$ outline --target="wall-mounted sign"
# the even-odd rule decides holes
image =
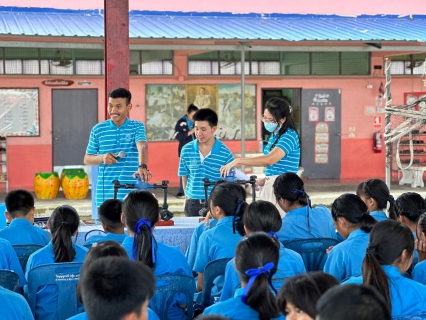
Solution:
[[[43,85],[55,87],[60,86],[71,86],[75,82],[71,80],[58,79],[54,79],[52,80],[48,80],[42,81],[42,83]]]
[[[382,127],[382,117],[380,116],[374,116],[374,128],[377,129],[381,129]]]
[[[88,81],[79,81],[78,80],[77,85],[84,86],[91,86],[92,84],[92,82]]]

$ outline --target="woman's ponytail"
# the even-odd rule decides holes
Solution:
[[[365,232],[368,233],[369,233],[377,222],[377,220],[373,217],[370,215],[368,211],[367,211],[363,213],[360,220],[361,224],[361,225],[360,229]]]

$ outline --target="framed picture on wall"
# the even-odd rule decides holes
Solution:
[[[0,135],[15,136],[40,136],[39,125],[39,92],[38,88],[0,88]]]

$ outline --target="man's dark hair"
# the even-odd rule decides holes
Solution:
[[[320,320],[391,320],[391,314],[388,306],[385,300],[374,287],[365,285],[348,284],[346,285],[336,286],[326,291],[318,301],[316,307]]]
[[[117,89],[113,89],[109,94],[109,98],[114,98],[112,99],[119,98],[125,98],[126,100],[126,105],[129,105],[131,102],[131,96],[132,98],[130,91],[124,88],[115,88]]]
[[[217,126],[218,122],[218,117],[215,111],[211,109],[207,108],[203,108],[205,109],[200,109],[194,114],[193,119],[194,123],[196,121],[206,121],[208,122],[210,127],[214,127]]]
[[[190,104],[187,109],[187,113],[189,114],[193,112],[195,112],[199,110],[198,107],[193,104]]]
[[[6,195],[5,199],[5,203],[7,211],[13,218],[20,216],[26,216],[34,207],[34,197],[29,191],[21,189],[11,191]]]
[[[108,199],[103,202],[99,208],[98,212],[99,218],[103,223],[107,224],[111,229],[117,229],[124,226],[122,222],[121,223],[122,204],[121,200],[117,199]]]
[[[91,266],[81,274],[81,292],[83,302],[88,318],[92,320],[119,319],[130,313],[136,313],[139,317],[143,303],[147,300],[151,298],[155,290],[155,278],[153,272],[141,262],[137,261],[132,261],[127,258],[121,257],[105,257],[94,261]]]

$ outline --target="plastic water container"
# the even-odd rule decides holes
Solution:
[[[224,179],[225,181],[230,182],[234,182],[235,180],[235,173],[232,171],[230,171],[226,177]]]
[[[155,186],[153,185],[141,180],[139,175],[136,175],[136,189],[140,190],[144,190],[151,189]]]
[[[5,214],[6,208],[5,203],[0,203],[0,229],[2,229],[6,227],[6,219]]]

